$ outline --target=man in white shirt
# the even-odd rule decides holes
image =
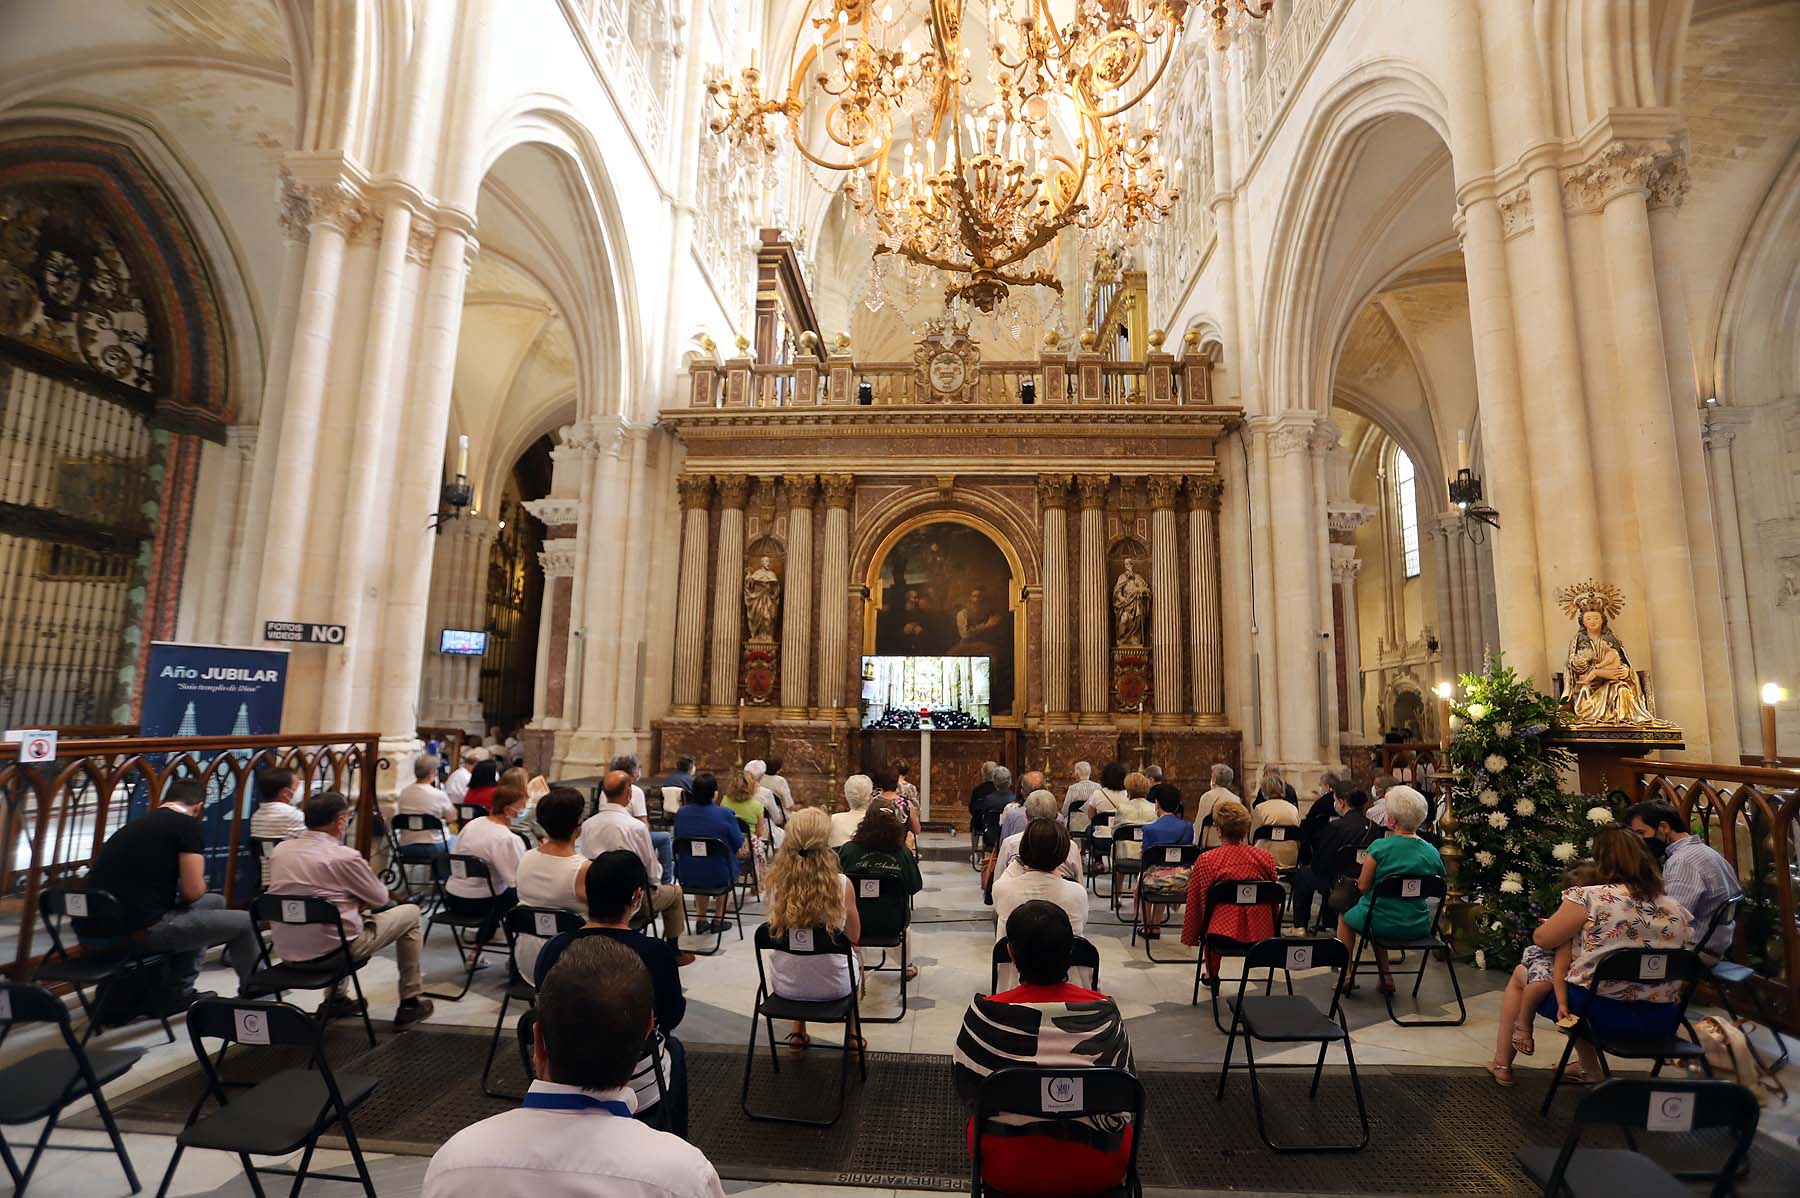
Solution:
[[[1072,770],[1075,780],[1067,789],[1062,806],[1062,817],[1067,825],[1073,812],[1081,810],[1101,789],[1100,785],[1091,779],[1092,766],[1088,761],[1075,762]]]
[[[441,831],[419,830],[401,830],[396,834],[404,859],[425,861],[446,851],[448,843],[448,830],[456,815],[454,803],[446,792],[432,783],[438,768],[438,759],[429,754],[420,754],[414,761],[415,782],[398,793],[395,808],[395,815],[427,815],[437,817],[445,825]]]
[[[1238,802],[1238,796],[1230,789],[1235,779],[1234,772],[1231,767],[1223,763],[1215,763],[1210,770],[1211,787],[1199,797],[1194,818],[1195,828],[1195,843],[1205,848],[1215,847],[1221,842],[1216,829],[1210,826],[1202,827],[1202,823],[1210,813],[1214,804],[1226,798]]]
[[[629,814],[650,829],[649,809],[645,791],[638,784],[641,774],[640,762],[635,755],[624,754],[613,757],[607,769],[627,772],[630,780]],[[664,830],[649,830],[649,837],[661,866],[662,877],[673,878],[673,833]],[[659,793],[658,802],[660,808],[661,798]]]
[[[612,768],[602,779],[603,801],[598,811],[583,824],[578,846],[581,854],[591,860],[608,851],[621,850],[633,852],[643,861],[647,875],[654,884],[650,899],[653,910],[661,916],[664,938],[678,948],[683,919],[683,893],[679,885],[662,883],[665,876],[648,828],[631,814],[629,807],[632,789],[629,772]]]
[[[250,834],[253,838],[290,839],[301,835],[305,830],[303,817],[296,803],[298,791],[295,772],[291,769],[277,768],[260,771],[256,776],[258,805],[251,819]]]
[[[1365,808],[1364,814],[1372,826],[1387,828],[1385,798],[1390,789],[1399,784],[1392,775],[1383,773],[1374,776],[1369,787],[1370,801]]]
[[[589,937],[570,945],[547,975],[537,997],[533,1081],[521,1107],[473,1124],[450,1138],[431,1159],[421,1192],[422,1198],[723,1198],[722,1182],[701,1152],[683,1140],[631,1118],[635,1103],[629,1084],[653,1022],[652,984],[648,971],[632,950],[606,937]]]
[[[485,755],[485,751],[478,747],[471,746],[462,749],[459,767],[448,776],[443,790],[454,804],[463,801],[469,788],[472,769]]]

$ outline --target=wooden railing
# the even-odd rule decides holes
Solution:
[[[166,738],[97,738],[60,741],[55,762],[28,764],[17,761],[18,745],[0,743],[0,927],[10,920],[17,934],[9,974],[22,978],[34,960],[38,897],[44,886],[79,878],[108,836],[129,819],[159,804],[170,782],[193,779],[206,787],[205,828],[209,883],[235,899],[237,865],[248,849],[255,774],[266,768],[292,768],[303,793],[335,790],[355,803],[354,842],[365,858],[370,852],[381,760],[377,733]]]
[[[1708,843],[1725,857],[1737,874],[1745,894],[1733,956],[1756,969],[1771,1005],[1788,1031],[1800,1031],[1800,926],[1797,922],[1796,894],[1800,889],[1800,769],[1780,769],[1635,758],[1621,762],[1634,773],[1634,800],[1665,799],[1679,808]]]

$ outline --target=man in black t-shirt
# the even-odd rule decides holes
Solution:
[[[225,955],[243,983],[257,964],[258,943],[249,912],[227,909],[223,895],[206,892],[203,830],[199,818],[206,794],[199,782],[177,781],[170,783],[159,806],[110,835],[91,865],[86,878],[88,888],[107,891],[120,904],[123,926],[106,926],[94,919],[75,920],[75,932],[84,942],[105,941],[139,933],[144,948],[172,954],[176,981],[185,997],[192,991],[202,952],[211,945],[226,945]]]

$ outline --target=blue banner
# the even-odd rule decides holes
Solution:
[[[140,724],[141,737],[199,737],[273,734],[280,733],[288,658],[287,650],[153,641],[150,649]],[[208,884],[215,888],[223,884],[230,837],[231,804],[220,785],[211,786],[204,815]],[[254,801],[254,787],[248,785],[235,798],[247,818]],[[134,818],[147,806],[147,794],[134,793],[131,813]]]

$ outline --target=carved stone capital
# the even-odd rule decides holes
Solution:
[[[1082,510],[1102,509],[1106,506],[1111,480],[1109,475],[1083,475],[1076,478],[1075,483],[1079,496]]]
[[[822,475],[822,486],[827,508],[848,508],[851,504],[854,495],[855,480],[852,475],[844,474]]]
[[[1363,563],[1356,556],[1355,545],[1334,543],[1329,546],[1331,576],[1334,584],[1343,585],[1352,585]]]
[[[436,223],[421,214],[415,214],[409,229],[405,256],[407,261],[419,265],[429,265],[436,242],[437,228]]]
[[[575,524],[580,520],[580,506],[578,498],[550,496],[541,499],[524,501],[522,506],[549,528]]]
[[[1533,228],[1533,213],[1529,185],[1522,184],[1499,195],[1496,202],[1501,221],[1503,239],[1510,239]]]
[[[750,477],[739,475],[723,475],[716,478],[720,506],[727,510],[744,508],[750,491],[751,481]]]
[[[1679,209],[1690,189],[1691,181],[1685,156],[1669,158],[1653,171],[1649,181],[1648,205],[1652,211],[1664,208]]]
[[[1197,476],[1189,479],[1187,485],[1191,509],[1216,513],[1219,508],[1224,486],[1223,481],[1215,476]]]
[[[311,230],[322,226],[334,229],[347,238],[354,238],[371,218],[371,210],[360,188],[346,178],[335,181],[300,185],[304,193],[307,207],[307,224]]]
[[[782,481],[791,509],[810,509],[814,506],[819,490],[818,476],[806,473],[783,475]]]
[[[620,455],[625,433],[624,421],[616,417],[599,417],[575,422],[559,431],[560,447],[575,453],[584,461],[596,461],[603,451],[616,458]]]
[[[1073,476],[1066,474],[1044,474],[1037,477],[1037,490],[1040,507],[1044,509],[1067,509],[1070,489],[1073,484]]]
[[[539,561],[547,581],[563,577],[573,577],[576,571],[577,553],[577,541],[572,538],[559,538],[544,541],[539,556]]]
[[[1328,531],[1333,534],[1349,535],[1373,518],[1376,509],[1367,505],[1343,502],[1332,502],[1327,505]]]
[[[1563,202],[1566,213],[1576,214],[1599,211],[1618,198],[1635,193],[1650,196],[1654,181],[1678,165],[1665,188],[1677,202],[1686,189],[1685,145],[1667,140],[1643,141],[1616,140],[1608,143],[1586,162],[1564,172],[1562,178]]]
[[[1146,478],[1145,482],[1150,506],[1153,511],[1174,509],[1181,482],[1180,478],[1175,476],[1155,475]]]
[[[710,477],[703,475],[683,475],[676,480],[680,504],[683,510],[706,509],[711,498],[712,484]]]
[[[279,172],[277,188],[278,220],[285,240],[304,244],[311,238],[308,226],[310,216],[310,204],[304,189],[285,168]]]
[[[1272,420],[1268,426],[1269,447],[1272,455],[1278,457],[1307,454],[1315,451],[1319,420],[1310,412],[1285,414]]]

